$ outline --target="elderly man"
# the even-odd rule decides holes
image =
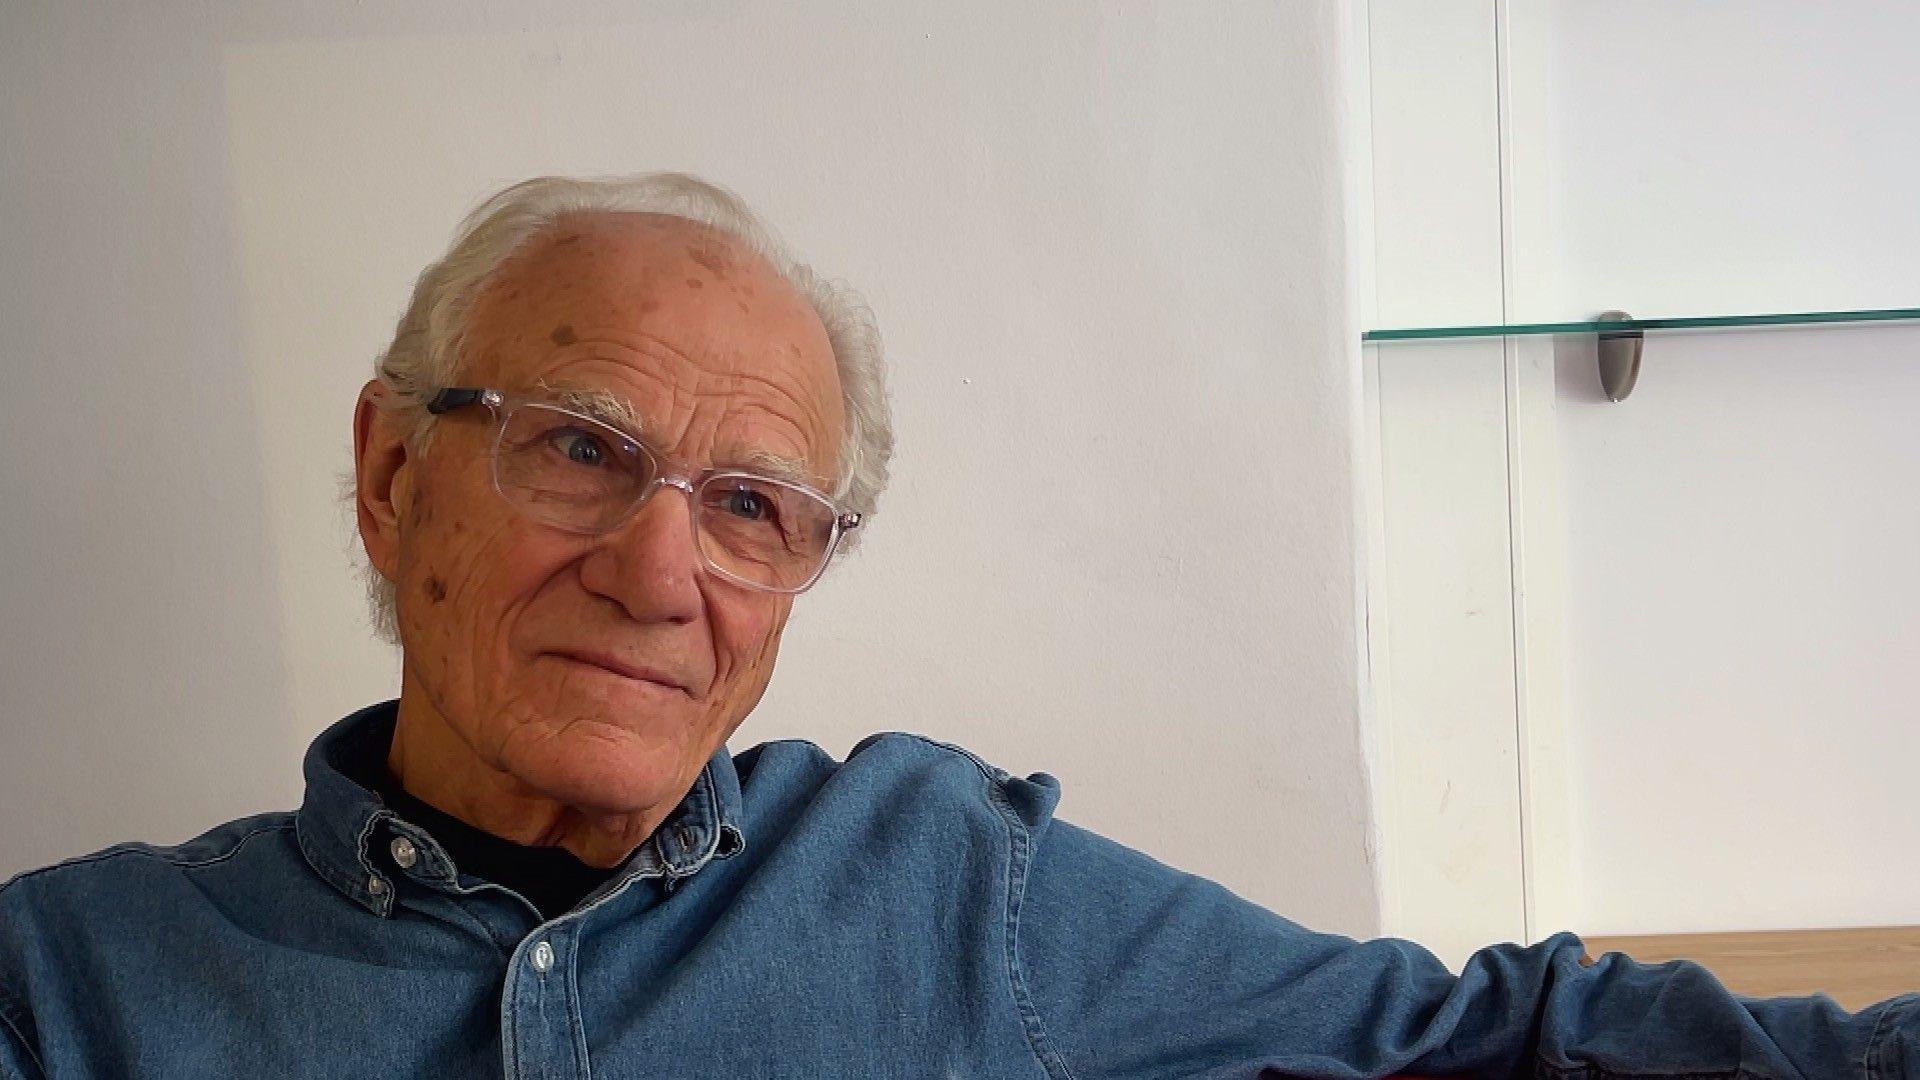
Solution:
[[[341,719],[311,745],[301,809],[240,819],[173,848],[126,844],[19,877],[0,891],[0,1076],[649,1077],[1347,1077],[1456,1072],[1593,1077],[1912,1075],[1920,1026],[1908,997],[1849,1016],[1824,999],[1741,1000],[1695,966],[1641,967],[1614,955],[1587,967],[1573,937],[1483,949],[1457,978],[1417,945],[1314,934],[1208,883],[1053,817],[1059,786],[1046,773],[1017,778],[959,748],[905,734],[872,736],[838,762],[809,742],[776,741],[730,755],[725,743],[767,688],[790,607],[868,522],[885,478],[890,445],[878,339],[860,302],[790,259],[732,196],[685,176],[658,175],[608,181],[529,180],[484,203],[426,273],[354,415],[355,505],[379,622],[404,648],[400,697]]]

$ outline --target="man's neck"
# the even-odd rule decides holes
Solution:
[[[482,831],[525,846],[560,846],[591,867],[611,868],[620,864],[646,839],[674,807],[658,807],[634,814],[590,814],[558,801],[512,775],[489,765],[444,719],[407,674],[404,678],[394,733],[385,764],[393,779],[411,796]]]

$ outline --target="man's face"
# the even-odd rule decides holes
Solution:
[[[760,699],[770,677],[792,597],[743,588],[703,571],[684,494],[661,487],[621,529],[586,537],[534,522],[515,511],[491,486],[488,413],[473,407],[441,418],[430,449],[408,465],[411,505],[395,496],[401,522],[396,577],[406,679],[486,764],[565,804],[609,813],[636,812],[677,798]],[[844,419],[832,348],[813,309],[765,263],[718,233],[670,217],[629,214],[580,217],[540,237],[504,265],[481,293],[471,314],[460,382],[538,396],[562,388],[607,392],[632,404],[646,442],[692,469],[746,463],[758,452],[806,462],[823,488],[834,474]],[[596,652],[657,674],[658,682],[630,677],[566,655]]]

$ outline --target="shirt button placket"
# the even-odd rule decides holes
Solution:
[[[584,1078],[583,1064],[575,1058],[577,1011],[573,1003],[571,982],[557,970],[565,960],[574,936],[567,927],[560,927],[524,945],[520,963],[510,970],[503,1007],[503,1022],[510,1026],[511,1034],[503,1029],[503,1050],[507,1051],[506,1073],[509,1077]]]

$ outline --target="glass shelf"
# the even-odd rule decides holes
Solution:
[[[1382,329],[1363,332],[1364,343],[1525,336],[1616,333],[1621,332],[1776,326],[1801,326],[1848,323],[1920,321],[1920,308],[1897,308],[1889,309],[1611,320],[1591,320],[1570,322]]]

